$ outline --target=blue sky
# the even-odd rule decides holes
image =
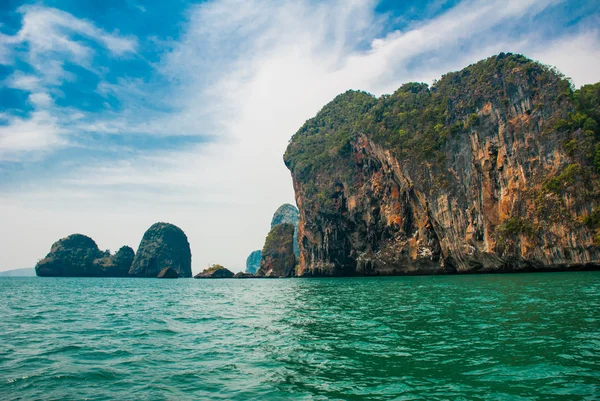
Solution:
[[[76,231],[92,236],[102,249],[116,249],[125,243],[136,248],[146,227],[159,220],[177,224],[190,236],[195,272],[214,262],[236,269],[243,267],[247,254],[262,247],[272,213],[281,203],[294,201],[291,179],[281,159],[290,136],[336,94],[351,88],[367,90],[377,95],[391,92],[407,81],[430,82],[441,75],[502,51],[516,52],[558,67],[578,85],[600,81],[600,4],[595,0],[477,0],[383,1],[233,0],[206,1],[74,0],[23,1],[5,0],[0,3],[0,222],[0,270],[32,266],[47,253],[52,242]]]

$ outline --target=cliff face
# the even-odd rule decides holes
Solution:
[[[279,207],[274,214],[272,218],[271,225],[271,229],[277,225],[285,223],[292,224],[294,227],[294,240],[293,238],[294,256],[299,257],[300,253],[298,243],[298,231],[299,213],[298,209],[294,206],[286,203]]]
[[[599,192],[600,146],[599,113],[600,85],[590,86],[574,92],[566,81],[555,71],[520,56],[502,54],[471,66],[460,72],[447,74],[431,88],[423,84],[406,84],[392,95],[377,98],[363,92],[347,92],[326,106],[294,135],[285,155],[286,166],[291,169],[300,216],[298,233],[300,249],[297,275],[344,275],[411,274],[533,270],[559,268],[593,268],[600,262],[600,215]]]
[[[282,223],[273,227],[266,238],[262,253],[260,268],[257,273],[258,276],[275,277],[288,277],[294,275],[295,259],[293,247],[294,225],[287,223]]]
[[[260,267],[261,253],[263,252],[260,250],[256,250],[251,253],[248,257],[246,261],[246,268],[245,272],[249,274],[256,274],[256,273]]]
[[[164,268],[169,267],[173,268],[179,275],[179,277],[192,277],[191,264],[191,255],[190,246],[186,235],[179,227],[166,223],[154,223],[145,233],[143,237],[128,275],[139,277],[156,277]]]

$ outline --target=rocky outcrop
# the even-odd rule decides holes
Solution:
[[[109,251],[100,251],[94,240],[82,234],[73,234],[54,243],[49,254],[36,265],[35,269],[37,276],[68,277],[126,277],[134,257],[134,252],[130,247],[124,246],[115,254],[111,256]]]
[[[299,257],[300,253],[298,243],[298,231],[299,213],[298,209],[294,206],[286,203],[279,207],[274,214],[272,218],[271,225],[271,229],[277,225],[286,223],[294,225],[294,238],[293,243],[295,256]]]
[[[206,269],[202,272],[193,277],[199,279],[216,278],[234,278],[234,273],[229,270],[221,265],[216,264]]]
[[[257,273],[257,276],[274,277],[289,277],[294,275],[295,255],[294,257],[293,245],[294,225],[287,223],[283,223],[273,227],[267,237],[263,248],[260,268]]]
[[[157,278],[175,279],[179,277],[179,275],[177,271],[171,267],[164,267],[157,276]]]
[[[250,278],[257,278],[257,276],[256,275],[244,272],[239,272],[235,274],[233,278],[245,279]]]
[[[256,250],[251,253],[248,257],[246,261],[246,268],[245,272],[251,274],[256,274],[256,273],[260,267],[261,253],[263,252],[260,250]]]
[[[37,276],[62,277],[97,277],[99,274],[98,266],[93,262],[97,259],[105,257],[105,253],[99,250],[98,246],[91,238],[81,234],[73,234],[54,243],[46,257],[38,262],[35,268]]]
[[[181,229],[174,225],[166,223],[156,223],[149,228],[145,233],[140,244],[129,273],[131,276],[140,277],[156,277],[165,267],[171,267],[178,273],[179,277],[192,277],[191,264],[191,254],[189,242],[185,234]]]
[[[129,276],[129,269],[131,268],[135,255],[135,254],[132,248],[128,246],[122,246],[115,254],[108,257],[104,257],[100,259],[97,259],[93,262],[98,269],[98,275],[102,277],[125,277]]]
[[[600,179],[600,134],[599,125],[600,85],[585,87],[574,93],[567,81],[553,70],[520,56],[500,54],[455,73],[447,74],[431,88],[424,84],[406,84],[394,93],[377,99],[367,93],[351,91],[339,96],[304,125],[293,137],[284,158],[292,174],[297,204],[300,210],[299,231],[300,256],[297,275],[380,275],[553,270],[597,268],[600,260]]]

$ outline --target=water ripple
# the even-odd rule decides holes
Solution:
[[[0,278],[0,317],[0,400],[129,399],[186,400],[204,399],[243,400],[253,399],[334,400],[529,400],[598,399],[600,390],[600,272],[582,273],[342,279],[240,280],[204,280]]]

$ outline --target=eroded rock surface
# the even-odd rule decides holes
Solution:
[[[297,204],[300,211],[298,236],[300,247],[297,275],[376,275],[549,270],[597,268],[600,257],[600,213],[599,194],[600,144],[599,115],[600,84],[586,87],[574,93],[566,80],[551,69],[520,56],[500,54],[455,73],[447,74],[431,88],[424,84],[406,84],[393,94],[376,98],[366,93],[350,91],[339,96],[304,125],[293,137],[284,159],[292,174]]]

